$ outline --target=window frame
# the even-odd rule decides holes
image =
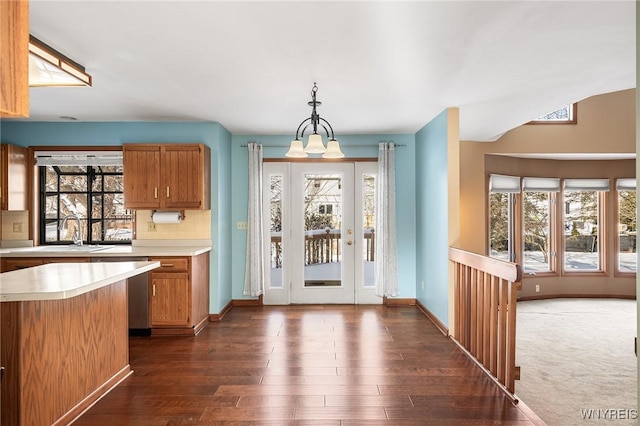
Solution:
[[[577,102],[570,104],[571,109],[570,114],[571,112],[571,118],[566,120],[547,120],[535,119],[528,122],[525,124],[538,125],[573,125],[577,124],[578,111]],[[548,113],[555,112],[552,111]]]
[[[624,271],[620,271],[620,232],[616,232],[614,239],[614,244],[613,248],[614,256],[614,277],[636,277],[638,266],[637,247],[636,250],[636,271],[632,272]],[[613,217],[615,221],[614,223],[619,223],[620,215],[620,191],[632,192],[630,191],[636,192],[636,212],[638,211],[637,200],[637,189],[619,189],[616,184],[613,189],[613,194],[612,199],[616,202],[612,202],[613,206]],[[636,235],[636,245],[637,243],[637,233]],[[637,222],[636,224],[636,232],[637,230]]]
[[[520,217],[522,241],[521,248],[521,263],[523,274],[530,277],[541,277],[558,276],[558,236],[557,229],[558,225],[557,210],[557,206],[558,192],[554,191],[524,191],[520,194],[521,198],[520,206],[522,206],[522,210],[519,216]],[[525,269],[524,257],[525,253],[525,213],[525,205],[524,194],[527,192],[534,192],[547,193],[548,197],[549,233],[548,240],[549,238],[549,262],[549,270],[545,271],[529,271]]]
[[[487,203],[487,255],[492,258],[505,261],[516,262],[518,258],[517,247],[518,222],[515,218],[518,214],[517,207],[519,204],[516,199],[517,194],[506,192],[495,191],[493,192],[488,192]],[[506,198],[506,204],[507,218],[506,222],[507,234],[507,240],[506,259],[499,256],[492,256],[492,251],[491,236],[492,232],[491,223],[491,197],[495,194],[503,194]]]
[[[608,226],[609,216],[606,211],[609,202],[608,198],[610,191],[596,190],[582,190],[585,192],[596,192],[597,202],[597,225],[598,247],[598,269],[573,271],[567,270],[565,261],[566,247],[565,224],[566,218],[566,214],[562,213],[559,225],[560,232],[558,235],[559,263],[562,276],[578,277],[583,276],[607,276],[609,271],[609,266],[607,260],[608,248]],[[561,200],[558,207],[564,212],[566,190],[563,185]],[[579,192],[575,189],[570,190],[574,192]]]
[[[46,196],[60,195],[59,186],[57,191],[44,191],[46,179],[45,165],[34,164],[35,168],[35,189],[38,195],[36,199],[37,222],[34,226],[34,231],[38,234],[39,245],[67,245],[73,242],[61,239],[58,231],[56,241],[47,241],[46,234],[47,225],[55,220],[46,218]],[[104,216],[104,206],[103,204],[100,218],[89,217],[82,218],[83,244],[130,245],[135,237],[135,216],[133,211],[128,214],[131,225],[131,239],[123,240],[93,240],[92,235],[92,224],[101,222],[105,231],[104,222],[110,219]],[[106,152],[121,151],[121,147],[32,147],[36,158],[41,151],[59,151],[61,155],[75,151],[83,151]],[[95,166],[87,166],[87,173],[62,173],[69,175],[80,175],[87,176],[87,190],[81,194],[87,194],[87,204],[88,212],[91,212],[91,195],[117,194],[124,193],[124,186],[122,191],[104,191],[104,186],[98,191],[92,191],[90,167],[98,168]],[[120,175],[124,177],[124,171],[120,172],[100,172],[99,175],[106,176]],[[59,208],[55,221],[58,225],[62,219]]]

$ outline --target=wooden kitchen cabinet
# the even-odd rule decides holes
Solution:
[[[0,210],[17,210],[24,211],[28,210],[28,176],[27,169],[29,148],[6,144],[0,144]]]
[[[160,262],[161,266],[150,272],[149,308],[150,312],[150,326],[153,334],[172,335],[191,335],[196,334],[208,323],[209,317],[209,253],[204,253],[198,256],[188,257],[153,257],[149,260]]]
[[[0,67],[0,117],[29,117],[28,58],[29,34],[29,2],[25,0],[0,0],[0,50],[1,54]]]
[[[69,257],[53,258],[37,257],[27,258],[29,257],[21,258],[10,258],[4,257],[1,261],[1,272],[7,272],[52,263],[85,263],[90,261],[90,258],[86,257]]]
[[[123,144],[124,188],[125,207],[133,209],[179,209],[206,210],[210,209],[210,148],[203,144]]]

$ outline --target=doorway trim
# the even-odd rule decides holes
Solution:
[[[265,241],[264,252],[267,257],[265,264],[265,289],[263,299],[264,305],[288,305],[292,303],[292,286],[291,271],[287,264],[291,259],[281,257],[291,249],[291,186],[292,164],[301,162],[323,164],[328,160],[308,159],[294,161],[279,159],[265,159],[263,173],[263,198]],[[384,298],[375,295],[375,287],[373,281],[367,286],[363,286],[364,274],[364,251],[361,245],[365,243],[364,238],[364,221],[362,213],[363,197],[355,197],[354,210],[353,239],[355,243],[354,270],[353,276],[354,284],[354,304],[384,304]],[[355,186],[362,185],[363,174],[377,176],[377,158],[361,158],[359,159],[343,159],[332,162],[352,163],[354,176],[354,193],[361,193],[363,189],[356,189]],[[280,196],[281,226],[280,231],[271,234],[271,201],[272,179],[281,180]],[[275,236],[279,244],[277,256],[280,268],[273,268],[275,256],[272,250],[275,246],[271,239]]]

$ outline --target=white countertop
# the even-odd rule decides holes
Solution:
[[[161,263],[157,261],[141,262],[80,263],[53,263],[4,273],[0,274],[0,301],[4,302],[19,301],[49,300],[68,299],[100,288],[159,267]]]
[[[173,245],[125,245],[103,246],[86,246],[82,248],[55,246],[22,247],[0,248],[0,256],[9,258],[24,257],[118,257],[141,256],[194,256],[211,251],[212,247],[209,245],[195,245],[191,246]]]

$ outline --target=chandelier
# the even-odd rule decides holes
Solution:
[[[316,100],[316,93],[318,89],[315,81],[311,93],[312,99],[308,104],[312,109],[311,117],[304,120],[300,123],[296,132],[295,139],[291,141],[291,145],[285,156],[292,158],[303,158],[308,157],[308,154],[323,154],[322,158],[342,158],[345,156],[342,152],[338,142],[335,138],[332,127],[328,121],[320,117],[316,109],[322,103]],[[303,147],[302,139],[305,132],[311,125],[313,132],[309,137],[306,146]],[[322,127],[329,139],[325,148],[321,134],[318,134],[318,127]]]

